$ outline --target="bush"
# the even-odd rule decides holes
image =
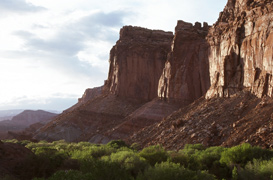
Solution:
[[[81,161],[81,166],[80,171],[83,173],[90,173],[95,180],[119,180],[129,180],[134,178],[122,167],[122,166],[117,163],[95,159],[87,159],[89,160],[85,160]]]
[[[131,144],[130,148],[134,150],[139,151],[141,150],[141,145],[137,143],[132,143],[134,144]]]
[[[71,153],[71,158],[74,159],[78,159],[80,160],[92,158],[96,158],[98,159],[102,157],[102,156],[106,156],[111,154],[112,153],[117,151],[113,148],[108,146],[90,146],[88,147],[83,147],[82,150],[76,150],[72,152]]]
[[[204,180],[215,180],[214,176],[209,174],[205,172],[201,172],[199,171],[197,172],[186,169],[184,167],[180,167],[180,166],[181,165],[170,162],[162,162],[164,163],[156,164],[155,167],[151,167],[146,171],[142,174],[140,174],[137,178],[137,180],[182,180],[180,179],[193,180],[201,179]]]
[[[169,159],[168,159],[169,161],[174,163],[179,164],[182,166],[187,167],[189,162],[189,156],[184,154],[184,153],[179,152],[175,152],[171,151],[170,153],[169,151]]]
[[[162,146],[158,145],[154,145],[156,146],[152,146],[144,148],[139,154],[139,155],[147,160],[151,166],[153,166],[157,163],[160,163],[166,161],[168,159],[168,155],[167,153]]]
[[[124,147],[129,147],[124,141],[120,140],[112,140],[114,141],[109,141],[111,142],[107,143],[107,146],[117,149]]]
[[[197,150],[198,151],[201,151],[207,149],[203,146],[205,145],[199,144],[186,144],[183,150],[181,151],[185,154],[189,154],[187,155],[191,154],[195,154]]]
[[[104,157],[103,160],[106,161],[120,164],[125,170],[133,176],[136,177],[139,173],[144,171],[148,165],[148,164],[145,160],[145,159],[136,154],[137,153],[126,151],[120,151],[116,153],[112,153],[111,156]]]
[[[91,173],[83,174],[82,172],[75,170],[69,170],[67,171],[59,171],[54,174],[54,175],[47,179],[48,180],[95,180]]]
[[[227,151],[222,152],[220,162],[232,167],[235,165],[240,165],[240,167],[244,167],[247,163],[248,162],[253,160],[254,159],[260,159],[267,160],[273,157],[272,151],[260,148],[261,147],[253,147],[249,144],[245,144],[247,143],[240,145],[227,149],[225,150]]]
[[[258,160],[254,159],[253,162],[248,162],[244,169],[242,169],[239,173],[239,178],[243,180],[255,180],[257,179],[262,180],[266,180],[273,179],[273,159],[271,160],[265,161],[267,160]]]

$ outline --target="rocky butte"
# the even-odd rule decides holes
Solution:
[[[174,33],[129,26],[123,27],[120,31],[120,38],[110,52],[109,61],[110,65],[108,78],[102,87],[87,90],[77,104],[60,115],[37,132],[35,138],[40,139],[53,140],[64,139],[68,141],[87,141],[99,143],[105,143],[113,139],[123,139],[129,142],[137,142],[144,146],[159,143],[170,149],[180,149],[187,143],[202,143],[208,146],[215,145],[231,146],[244,142],[267,147],[273,147],[273,143],[270,139],[273,135],[272,111],[273,111],[272,89],[273,27],[273,2],[269,0],[228,0],[227,4],[214,25],[210,26],[206,23],[198,23],[192,24],[179,20]]]
[[[175,105],[170,104],[163,102],[149,102],[157,97],[157,92],[159,80],[164,67],[167,56],[171,49],[171,44],[173,37],[173,33],[159,30],[151,30],[139,27],[125,26],[120,31],[120,38],[110,52],[110,63],[108,79],[105,82],[104,86],[92,89],[88,89],[76,105],[66,111],[44,127],[38,133],[34,138],[50,140],[64,139],[68,141],[87,141],[99,143],[104,143],[115,138],[127,137],[136,131],[146,126],[162,120],[162,118],[177,109]],[[115,134],[110,132],[115,130]]]

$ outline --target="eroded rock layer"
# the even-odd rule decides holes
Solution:
[[[152,100],[153,98],[157,97],[158,82],[162,72],[167,56],[167,55],[171,48],[171,44],[173,37],[173,32],[166,32],[158,30],[151,30],[139,27],[125,26],[120,31],[120,38],[110,52],[110,64],[108,80],[105,83],[105,88],[111,92],[111,93],[124,98],[130,98],[135,100],[146,101]]]
[[[179,101],[185,104],[188,104],[199,98],[206,93],[210,85],[208,57],[208,52],[209,48],[208,44],[206,40],[206,36],[208,32],[209,27],[207,23],[204,23],[202,28],[202,24],[197,22],[194,26],[190,23],[187,23],[183,21],[179,21],[175,29],[175,35],[174,39],[172,43],[172,49],[168,56],[166,64],[159,82],[158,96],[164,99],[168,99],[172,100]]]
[[[206,95],[207,98],[215,97],[228,97],[244,89],[248,90],[259,97],[266,95],[272,97],[272,72],[273,68],[272,64],[273,36],[273,2],[270,0],[229,0],[225,8],[215,25],[209,31],[207,38],[210,48],[209,54],[210,76],[211,83],[212,85]]]

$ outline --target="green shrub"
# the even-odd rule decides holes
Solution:
[[[88,146],[90,147],[85,147],[80,150],[76,150],[72,152],[71,153],[71,158],[74,159],[78,159],[80,160],[92,158],[98,158],[96,159],[103,157],[101,156],[106,156],[111,154],[112,153],[117,151],[113,148],[108,146]]]
[[[203,146],[205,145],[199,144],[186,144],[183,149],[182,152],[185,154],[193,154],[197,151],[201,151],[207,149]]]
[[[232,180],[238,180],[238,171],[236,166],[235,165],[232,171]]]
[[[151,167],[142,174],[140,174],[137,178],[137,180],[179,180],[183,179],[190,180],[198,180],[200,179],[205,180],[215,180],[214,176],[209,174],[208,173],[199,171],[197,172],[186,169],[178,164],[177,164],[170,162],[162,162],[164,163],[156,164],[155,167]]]
[[[83,174],[82,172],[74,170],[69,170],[67,171],[59,171],[54,174],[49,178],[46,180],[95,180],[91,173],[89,173]]]
[[[184,154],[184,153],[179,152],[175,152],[171,151],[168,156],[169,156],[169,160],[168,158],[169,161],[174,163],[179,164],[182,166],[187,167],[189,162],[189,156]]]
[[[90,173],[95,180],[119,180],[127,180],[134,179],[122,166],[117,163],[113,162],[106,161],[95,159],[87,159],[82,161],[81,162],[81,166],[80,171],[83,173]]]
[[[124,141],[120,140],[112,140],[114,141],[109,141],[111,142],[107,143],[107,146],[117,149],[124,147],[129,147]]]
[[[137,143],[132,143],[134,144],[131,144],[130,148],[134,150],[139,151],[141,150],[141,145]]]
[[[251,161],[254,159],[260,159],[267,160],[273,157],[272,151],[260,148],[261,147],[253,147],[249,144],[243,144],[230,148],[226,149],[223,153],[222,151],[220,162],[232,167],[237,164],[243,167],[247,164],[247,162]]]
[[[125,170],[133,176],[136,177],[139,173],[144,171],[148,165],[144,158],[141,157],[137,154],[133,152],[129,151],[120,151],[116,153],[112,153],[111,156],[102,157],[104,161],[108,161],[120,164]]]
[[[242,169],[239,173],[239,175],[240,179],[245,180],[257,180],[255,179],[264,180],[268,180],[273,179],[273,159],[271,160],[258,160],[254,159],[253,162],[248,162],[244,169]]]
[[[168,159],[168,155],[167,153],[162,146],[158,145],[154,145],[156,146],[152,146],[144,148],[142,151],[140,151],[139,155],[147,160],[151,166],[153,166],[157,163],[160,163],[166,161]]]

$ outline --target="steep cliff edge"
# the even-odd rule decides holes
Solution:
[[[206,95],[207,98],[216,97],[228,97],[244,89],[250,91],[259,97],[266,95],[272,97],[272,75],[273,33],[273,2],[270,0],[229,0],[224,10],[216,23],[210,30],[207,37],[208,42],[210,46],[209,54],[210,76],[211,86]]]
[[[173,32],[166,32],[158,30],[151,30],[139,27],[125,26],[120,31],[120,38],[110,52],[110,64],[108,80],[105,83],[105,89],[109,90],[111,93],[124,98],[128,98],[145,102],[151,100],[157,96],[158,81],[161,75],[167,56],[167,55],[171,48],[171,44],[173,37]]]
[[[175,29],[175,35],[172,44],[172,48],[170,52],[162,74],[159,83],[158,92],[158,96],[163,99],[167,99],[177,101],[184,104],[188,104],[199,98],[205,94],[210,86],[208,55],[209,46],[206,40],[206,36],[208,32],[209,27],[207,23],[203,23],[203,28],[201,23],[196,22],[194,26],[190,23],[185,22],[180,20],[177,25]]]

